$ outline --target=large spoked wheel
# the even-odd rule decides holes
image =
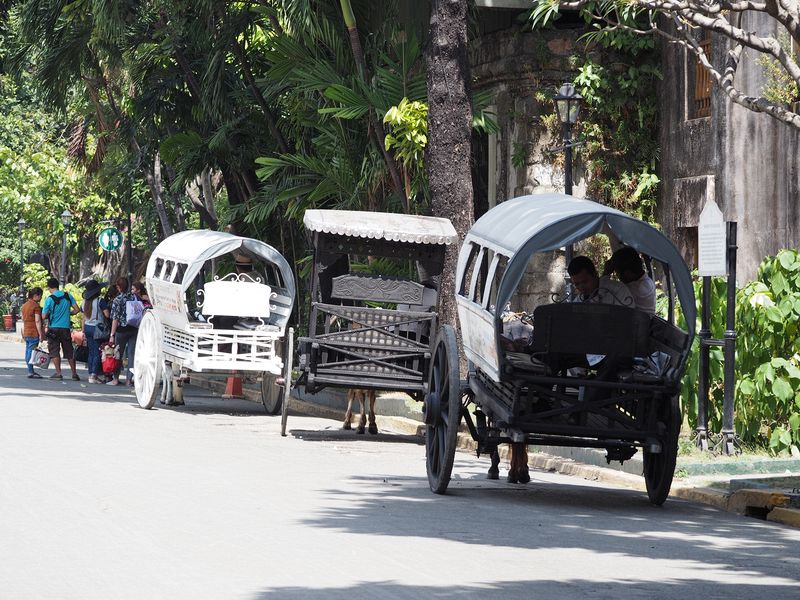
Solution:
[[[284,372],[283,395],[282,407],[281,430],[281,435],[285,437],[286,433],[288,414],[288,407],[292,384],[292,378],[294,333],[294,329],[290,327],[287,332],[285,342],[286,352],[284,358]]]
[[[426,428],[426,454],[427,472],[430,488],[434,493],[444,494],[449,484],[456,450],[457,434],[461,418],[461,405],[459,363],[455,332],[452,326],[445,325],[440,328],[435,344],[428,382],[428,392],[424,401],[424,412]]]
[[[657,424],[659,429],[663,431],[662,442],[662,449],[660,453],[644,452],[643,461],[643,469],[648,496],[652,504],[659,506],[663,504],[668,497],[675,471],[681,418],[677,395],[664,400],[661,407]]]
[[[140,323],[135,348],[135,357],[133,374],[136,397],[141,408],[149,409],[153,407],[159,393],[159,388],[163,375],[163,366],[164,360],[161,345],[161,334],[162,330],[160,321],[153,311],[146,311]]]

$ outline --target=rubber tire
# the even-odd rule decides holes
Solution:
[[[161,343],[162,329],[160,320],[152,310],[147,310],[144,314],[140,323],[136,341],[134,367],[134,386],[138,404],[145,409],[151,409],[160,394],[159,382],[163,379],[163,372],[164,358]]]
[[[643,469],[647,492],[650,502],[657,506],[661,506],[666,500],[669,494],[675,471],[681,420],[677,395],[664,400],[660,409],[659,422],[664,424],[665,431],[662,440],[662,453],[655,454],[645,451],[643,457]]]
[[[440,328],[435,344],[428,381],[428,392],[425,397],[424,406],[426,429],[426,467],[430,489],[437,494],[444,494],[448,487],[454,462],[457,440],[457,435],[461,419],[461,406],[459,360],[455,332],[452,326],[446,324]]]
[[[276,415],[281,412],[282,404],[282,387],[277,386],[275,382],[276,376],[265,372],[262,373],[261,390],[261,395],[262,403],[267,414],[272,415]]]

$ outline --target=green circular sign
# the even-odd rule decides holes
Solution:
[[[109,227],[101,231],[98,237],[99,244],[102,249],[106,251],[115,251],[121,248],[123,241],[123,235],[119,230],[113,227]]]

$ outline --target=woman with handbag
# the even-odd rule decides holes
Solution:
[[[133,387],[133,379],[131,371],[135,360],[135,348],[138,331],[138,325],[132,325],[128,323],[128,312],[125,305],[130,302],[139,302],[130,290],[129,281],[126,277],[120,277],[115,281],[118,294],[113,300],[111,308],[111,320],[110,341],[116,348],[120,362],[127,355],[126,383],[129,387]],[[119,379],[122,368],[121,362],[108,384],[109,385],[120,385]]]
[[[101,289],[101,284],[92,278],[85,285],[82,310],[84,317],[84,337],[88,346],[87,369],[89,374],[88,383],[101,383],[102,372],[100,350],[100,343],[109,339],[109,324],[104,314],[108,309],[104,299],[100,297]]]
[[[42,287],[34,287],[28,291],[27,300],[23,305],[21,310],[23,323],[23,337],[26,343],[25,356],[25,361],[28,372],[27,378],[33,378],[40,379],[42,376],[34,371],[34,366],[30,363],[32,351],[38,347],[39,343],[45,339],[42,320],[42,309],[40,304],[43,293]]]

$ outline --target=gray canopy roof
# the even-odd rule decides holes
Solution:
[[[538,252],[552,251],[601,232],[605,224],[621,242],[668,265],[676,286],[677,293],[690,333],[694,333],[696,316],[695,298],[691,275],[682,257],[673,244],[658,230],[646,223],[612,208],[591,201],[557,193],[524,196],[503,202],[490,210],[475,223],[466,236],[459,256],[458,267],[460,274],[465,269],[469,254],[469,242],[474,241],[509,257],[508,263],[497,296],[497,306],[505,306],[515,291],[532,255]]]

